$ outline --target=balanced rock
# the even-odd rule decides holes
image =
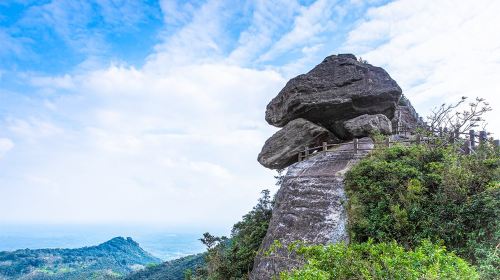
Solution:
[[[390,120],[386,116],[382,114],[371,115],[365,114],[349,120],[344,122],[344,129],[350,136],[355,137],[364,137],[372,135],[378,133],[388,135],[392,133],[392,124]]]
[[[326,129],[302,118],[298,118],[290,122],[268,139],[265,143],[258,157],[258,161],[265,167],[273,169],[282,169],[297,161],[298,159],[297,154],[306,147],[320,146],[324,142],[335,142],[336,139],[333,134]]]
[[[290,80],[274,99],[268,104],[266,112],[266,120],[269,124],[280,127],[297,118],[303,118],[320,125],[335,133],[335,128],[345,121],[364,114],[383,114],[392,120],[396,106],[401,95],[401,89],[385,70],[357,60],[353,54],[340,54],[329,56],[307,74],[300,75]]]

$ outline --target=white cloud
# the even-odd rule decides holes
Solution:
[[[178,67],[168,75],[160,75],[131,67],[115,66],[82,74],[62,77],[62,82],[49,83],[60,78],[38,78],[32,81],[44,91],[69,90],[65,95],[52,101],[51,107],[41,106],[31,114],[47,116],[47,120],[32,118],[12,119],[7,122],[7,128],[19,141],[15,155],[19,164],[17,168],[6,164],[0,168],[8,177],[0,176],[0,186],[10,186],[0,200],[0,208],[14,207],[9,197],[27,197],[15,203],[18,208],[27,209],[0,218],[5,221],[10,219],[38,222],[130,222],[172,225],[190,225],[194,221],[210,226],[229,225],[250,209],[262,188],[273,187],[272,173],[257,164],[256,157],[264,141],[274,130],[262,121],[266,103],[281,87],[285,80],[277,73],[265,70],[260,71],[222,64],[198,64]],[[233,209],[221,216],[221,209]]]
[[[337,1],[318,0],[309,6],[301,8],[300,15],[295,18],[293,26],[293,29],[284,35],[275,43],[271,49],[260,57],[259,60],[266,61],[273,59],[282,54],[288,51],[290,51],[300,46],[307,46],[315,43],[316,37],[322,33],[332,29],[335,25],[332,16]]]
[[[497,97],[500,89],[500,81],[494,73],[500,73],[500,38],[496,26],[500,26],[500,19],[496,13],[500,8],[500,2],[484,0],[480,1],[422,1],[400,0],[369,11],[363,21],[350,33],[344,49],[353,50],[373,64],[385,67],[421,112],[426,113],[435,104],[457,100],[460,96],[485,97],[496,110],[500,110],[500,101]],[[493,117],[494,113],[489,116],[490,130],[500,132],[500,121]]]
[[[0,159],[9,151],[14,147],[14,144],[10,139],[6,138],[0,138]]]
[[[32,117],[26,119],[12,118],[8,118],[6,121],[6,127],[11,133],[17,137],[20,137],[27,140],[32,140],[49,137],[53,137],[62,134],[63,130],[53,123],[49,121],[39,119]]]
[[[232,6],[224,1],[213,0],[209,0],[198,8],[194,14],[191,20],[173,33],[166,32],[163,37],[163,41],[155,46],[155,52],[147,58],[147,62],[144,68],[151,72],[160,72],[165,73],[172,69],[176,69],[177,66],[201,63],[210,63],[222,60],[224,52],[223,48],[228,37],[226,26],[230,23],[230,19],[235,16],[233,12],[238,8]]]
[[[11,55],[13,56],[22,58],[23,56],[27,57],[28,56],[32,56],[32,53],[24,45],[30,41],[26,38],[22,37],[15,37],[9,34],[9,30],[4,28],[0,28],[0,42],[2,42],[2,46],[0,49],[0,56],[7,56]]]
[[[255,1],[252,16],[252,21],[248,28],[239,35],[238,45],[231,53],[227,59],[231,62],[245,65],[255,63],[256,58],[274,44],[276,35],[289,28],[289,25],[292,24],[296,15],[300,10],[301,6],[295,1],[284,0],[280,1]]]
[[[162,10],[164,17],[164,21],[169,25],[177,26],[178,25],[187,23],[191,19],[193,15],[196,10],[196,2],[180,2],[176,0],[160,0],[160,6]]]

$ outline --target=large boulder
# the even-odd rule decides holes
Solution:
[[[268,139],[265,143],[258,157],[258,161],[265,167],[273,169],[282,169],[298,161],[298,153],[306,147],[312,147],[321,145],[324,142],[335,142],[336,139],[333,134],[326,129],[302,118],[298,118],[290,122]]]
[[[335,128],[345,121],[364,114],[383,114],[392,119],[398,101],[401,95],[401,89],[385,70],[357,60],[353,54],[340,54],[327,57],[322,62],[309,72],[291,79],[275,98],[268,104],[266,112],[266,120],[269,124],[280,127],[297,118],[304,118],[328,129],[335,133]]]
[[[344,122],[343,126],[348,135],[352,137],[363,137],[372,135],[378,133],[389,135],[392,133],[392,124],[390,120],[386,116],[382,114],[371,115],[365,114],[349,120]]]

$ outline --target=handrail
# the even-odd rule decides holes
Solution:
[[[384,142],[376,142],[373,144],[383,144],[388,147],[390,147],[392,143],[404,143],[415,144],[426,143],[430,144],[439,140],[449,140],[453,142],[460,139],[460,135],[467,135],[468,139],[461,138],[466,140],[465,147],[465,152],[469,154],[473,152],[476,145],[487,141],[487,136],[492,134],[485,131],[480,131],[477,134],[474,130],[470,130],[469,133],[460,133],[447,131],[442,129],[434,130],[426,130],[432,134],[436,133],[438,135],[428,136],[423,136],[417,133],[415,139],[401,139],[391,140],[389,136]],[[298,153],[298,161],[301,161],[313,155],[323,152],[353,153],[355,154],[359,151],[366,151],[372,149],[362,148],[359,146],[360,142],[359,138],[355,138],[351,141],[342,143],[331,143],[323,142],[321,146],[309,147],[305,147],[304,150]],[[398,126],[394,135],[407,135],[407,133],[415,134],[415,131],[403,126]],[[332,150],[332,148],[349,145],[352,144],[352,148],[350,148],[339,151]],[[493,144],[497,147],[499,146],[499,140],[493,140]],[[401,130],[400,128],[404,128],[406,130]]]

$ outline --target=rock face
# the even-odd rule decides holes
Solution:
[[[424,125],[423,121],[412,105],[410,101],[403,95],[400,100],[396,109],[395,115],[392,121],[393,129],[394,130],[398,129],[397,128],[405,130],[406,129],[412,130],[419,126]]]
[[[335,133],[336,126],[345,121],[364,114],[384,114],[391,120],[394,115],[395,109],[401,95],[401,89],[384,69],[360,62],[351,54],[341,54],[327,57],[323,62],[306,74],[300,75],[290,80],[275,98],[268,104],[266,112],[266,120],[269,124],[280,127],[297,118],[303,118],[320,125]]]
[[[312,147],[321,145],[322,142],[329,142],[336,141],[335,136],[328,130],[304,119],[300,118],[292,121],[287,124],[266,141],[258,157],[258,161],[265,167],[273,169],[282,169],[292,164],[298,160],[297,154],[304,149],[304,147]]]
[[[344,122],[344,127],[346,131],[350,136],[355,137],[365,137],[371,135],[375,133],[381,133],[389,136],[392,132],[392,126],[391,122],[385,115],[381,114],[371,115],[365,114]]]
[[[359,144],[361,151],[354,155],[352,149],[352,143],[345,143],[334,151],[324,152],[290,166],[279,191],[278,191],[271,221],[266,235],[261,246],[261,251],[267,250],[274,240],[278,240],[285,246],[298,240],[314,244],[322,244],[348,241],[348,236],[346,231],[347,219],[343,204],[346,199],[343,182],[345,172],[361,158],[365,156],[373,146],[372,140],[368,138],[361,138]],[[257,255],[251,275],[251,279],[260,280],[266,280],[278,275],[280,271],[287,270],[301,264],[300,260],[288,260],[284,258],[288,255],[285,249],[277,252],[275,256],[269,257]]]

